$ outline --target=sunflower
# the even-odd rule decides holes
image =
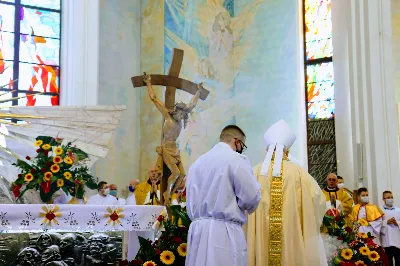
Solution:
[[[175,259],[175,254],[174,256],[173,252],[166,250],[167,251],[163,251],[160,256],[160,259],[163,264],[170,265],[174,263]]]
[[[358,233],[357,236],[364,239],[368,238],[368,235],[366,233],[360,232],[362,233]]]
[[[380,258],[379,254],[375,251],[372,251],[368,256],[368,257],[371,261],[375,261],[374,262],[379,260]]]
[[[42,149],[47,150],[51,149],[51,145],[47,144],[44,144],[42,147]]]
[[[370,253],[370,251],[368,247],[364,246],[365,247],[361,247],[359,250],[362,255],[368,256]]]
[[[64,185],[64,180],[62,179],[58,179],[57,182],[57,186],[59,187],[63,187]]]
[[[144,263],[143,266],[156,266],[156,264],[152,261],[148,261]]]
[[[64,175],[64,176],[68,181],[72,176],[73,175],[69,172],[65,172]]]
[[[341,251],[341,255],[345,260],[349,260],[351,259],[353,255],[353,251],[350,249],[344,249]]]
[[[53,158],[53,162],[56,164],[60,164],[62,162],[62,158],[60,156],[56,156]]]
[[[58,147],[54,149],[55,154],[57,155],[61,155],[63,153],[63,149],[60,147]]]
[[[185,243],[183,243],[179,245],[177,249],[179,255],[183,257],[186,257],[187,253],[187,244]]]
[[[357,221],[359,222],[361,226],[368,226],[369,224],[370,223],[366,220],[362,218]]]
[[[356,264],[354,265],[359,266],[366,266],[366,264],[362,261],[360,260],[354,263]]]
[[[69,157],[65,157],[64,160],[65,163],[69,164],[73,164],[73,160]]]
[[[44,175],[44,180],[46,181],[50,181],[50,180],[53,175],[51,172],[46,172]]]
[[[25,175],[24,180],[27,182],[29,182],[33,180],[33,175],[29,173]]]
[[[39,140],[35,141],[34,145],[37,147],[40,147],[43,143],[43,141],[42,140]]]
[[[51,169],[52,172],[55,173],[59,172],[60,168],[59,165],[55,164],[53,164],[50,169]]]

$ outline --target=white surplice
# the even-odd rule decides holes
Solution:
[[[96,194],[89,198],[89,199],[87,202],[88,205],[119,205],[118,202],[118,201],[115,197],[110,195],[105,196],[99,195],[101,194]]]
[[[193,164],[188,173],[186,186],[187,196],[187,211],[192,222],[189,229],[188,240],[188,253],[185,266],[212,266],[216,265],[247,266],[247,246],[242,226],[246,221],[246,212],[251,213],[256,209],[261,197],[259,184],[253,174],[251,164],[247,157],[236,152],[227,144],[220,142],[207,153],[203,155]]]
[[[374,242],[376,244],[381,246],[380,235],[382,223],[382,217],[374,221],[369,222],[369,225],[367,226],[360,226],[359,231],[361,233],[371,233],[371,235],[375,237]],[[365,206],[361,206],[359,211],[358,218],[359,219],[366,219],[366,213]]]

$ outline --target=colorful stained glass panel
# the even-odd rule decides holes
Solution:
[[[14,56],[14,34],[12,33],[4,32],[0,32],[0,59],[9,60],[13,60]],[[1,69],[0,71],[1,73]]]
[[[52,9],[59,10],[60,8],[60,0],[22,0],[21,3],[21,4],[26,5],[42,7]],[[69,1],[71,0],[67,0]]]
[[[332,37],[332,24],[331,20],[324,20],[322,21],[315,21],[314,23],[310,24],[306,24],[306,42],[317,40],[327,39]]]
[[[25,93],[19,93],[18,95],[19,97],[23,96],[27,96],[26,97],[18,99],[18,105],[21,106],[51,106],[58,105],[58,100],[58,96],[53,97],[49,95],[41,95]],[[53,103],[57,103],[57,104],[53,104]]]
[[[22,17],[21,24],[21,34],[32,34],[37,36],[57,38],[60,38],[60,13],[56,12],[47,11],[36,9],[27,8],[23,8],[21,16]]]
[[[305,0],[305,23],[307,24],[311,24],[317,21],[330,20],[331,18],[331,0]]]
[[[42,65],[33,64],[25,63],[19,63],[19,90],[31,90],[43,92],[51,92],[58,93],[59,81],[59,68],[54,66]]]
[[[10,32],[14,32],[14,27],[15,11],[15,7],[12,5],[4,4],[0,4],[0,21],[1,29],[4,33],[4,31]]]
[[[333,57],[332,40],[331,38],[328,39],[311,41],[306,43],[306,60],[310,60],[322,58]]]
[[[307,86],[307,100],[308,102],[327,101],[334,100],[334,85],[333,80],[329,80],[331,81],[324,81],[316,83],[308,83]]]
[[[13,61],[8,61],[0,60],[0,86],[7,85],[9,85],[4,88],[8,88],[12,89],[12,85],[11,82],[13,79]]]
[[[60,51],[60,40],[29,35],[21,34],[20,43],[20,61],[25,62],[41,64],[43,63],[47,65],[59,65]]]
[[[335,109],[335,105],[334,101],[318,101],[320,102],[316,102],[308,103],[308,118],[309,120],[322,119],[332,119],[334,116]]]
[[[330,62],[328,63],[324,63],[312,65],[308,65],[306,70],[307,72],[307,83],[317,83],[317,82],[333,80],[333,64],[334,63]]]

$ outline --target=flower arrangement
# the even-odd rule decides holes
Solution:
[[[362,219],[353,222],[353,227],[345,226],[344,214],[334,209],[330,209],[326,213],[323,220],[323,223],[328,230],[328,234],[338,240],[338,245],[329,256],[328,261],[330,265],[351,266],[378,265],[387,265],[387,258],[382,248],[373,242],[374,237],[369,232],[368,234],[359,232],[360,225],[368,225],[368,222]]]
[[[184,266],[187,252],[187,242],[188,230],[191,221],[187,215],[186,208],[183,208],[179,205],[175,205],[170,207],[172,215],[171,219],[166,219],[165,216],[161,215],[157,219],[159,223],[164,229],[161,233],[161,235],[155,242],[139,237],[140,249],[135,259],[132,262],[122,261],[117,266],[156,266],[165,265]]]
[[[26,157],[26,161],[18,159],[14,165],[20,169],[17,180],[12,183],[11,189],[14,195],[17,200],[21,198],[26,191],[34,189],[40,191],[41,200],[46,203],[51,201],[53,194],[60,189],[78,199],[82,199],[85,192],[85,186],[91,189],[97,189],[97,184],[95,178],[88,173],[89,169],[86,165],[89,155],[70,143],[62,146],[62,139],[45,136],[40,136],[36,138],[35,145],[37,148],[36,152],[37,154],[35,158]]]

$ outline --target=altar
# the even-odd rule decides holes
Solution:
[[[157,221],[158,217],[165,212],[165,206],[141,206],[133,205],[113,206],[62,204],[2,204],[0,210],[0,265],[33,265],[37,263],[43,263],[56,262],[60,265],[115,265],[122,259],[123,231],[154,231],[153,226]]]

